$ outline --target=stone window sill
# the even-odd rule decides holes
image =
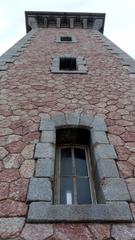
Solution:
[[[132,218],[128,204],[129,203],[123,202],[113,202],[105,204],[75,205],[49,205],[48,203],[42,202],[34,202],[30,204],[29,212],[27,220],[29,222],[36,222],[40,223],[47,222],[115,222],[131,222]]]

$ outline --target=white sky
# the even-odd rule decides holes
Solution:
[[[135,0],[0,0],[0,55],[3,53],[15,43],[22,37],[26,34],[25,26],[25,22],[24,11],[72,11],[81,12],[97,12],[106,13],[105,30],[103,34],[115,43],[126,52],[134,58],[135,58]]]

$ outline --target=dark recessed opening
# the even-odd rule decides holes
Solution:
[[[73,71],[77,70],[76,58],[60,58],[60,70],[68,70],[66,71],[70,70],[68,71]]]
[[[62,36],[61,39],[61,41],[64,41],[62,42],[66,41],[67,43],[67,41],[71,42],[72,41],[72,37],[68,36]]]
[[[89,130],[80,128],[60,128],[62,129],[57,129],[56,132],[56,143],[57,145],[66,144],[76,144],[85,145],[89,146],[90,137],[90,133]]]

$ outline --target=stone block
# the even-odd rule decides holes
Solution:
[[[105,123],[104,119],[97,117],[96,116],[93,122],[92,123],[92,128],[93,126],[94,130],[103,131],[107,131],[106,123]]]
[[[45,118],[41,118],[40,126],[40,130],[52,130],[53,132],[54,128],[54,122],[50,119]]]
[[[28,190],[27,201],[27,202],[36,201],[48,201],[46,202],[52,201],[52,194],[51,181],[50,183],[49,179],[45,178],[31,178]]]
[[[79,125],[83,126],[87,127],[86,126],[90,128],[92,125],[92,123],[94,119],[94,117],[83,115],[82,116],[81,114],[80,119]]]
[[[66,125],[66,121],[65,114],[60,114],[62,115],[57,115],[52,117],[52,119],[54,122],[56,127],[58,127]]]
[[[40,159],[37,161],[36,168],[35,176],[38,177],[53,177],[54,175],[54,159],[50,159],[46,158],[48,159]]]
[[[55,148],[53,144],[49,143],[40,143],[36,144],[35,154],[34,157],[35,159],[40,158],[50,158],[54,159],[55,155]]]
[[[88,221],[91,222],[99,222],[111,221],[109,222],[115,221],[113,222],[125,221],[129,222],[133,221],[131,213],[128,204],[125,202],[119,202],[104,204],[100,204],[78,205],[47,205],[46,203],[42,202],[34,202],[30,204],[27,221],[30,222],[38,222],[36,223],[43,222],[80,222],[80,223]]]
[[[79,124],[80,114],[76,113],[66,113],[66,124],[69,125],[73,125],[77,126]]]
[[[107,158],[112,159],[117,159],[117,156],[113,146],[109,144],[97,144],[99,145],[95,145],[94,148],[94,155],[96,160],[103,159],[109,159]]]
[[[5,65],[0,65],[0,71],[4,71],[7,70],[8,67]]]
[[[41,136],[41,140],[39,141],[46,143],[55,143],[56,141],[56,136],[55,131],[49,131],[45,130],[47,131],[42,131]]]
[[[130,201],[131,199],[126,185],[123,179],[121,178],[106,178],[106,180],[105,178],[103,182],[102,180],[101,186],[102,185],[101,187],[106,201]]]
[[[104,179],[105,178],[114,178],[112,177],[118,178],[119,176],[118,170],[114,160],[109,159],[103,160],[102,159],[97,161],[97,166],[95,167],[97,167],[96,171],[97,169],[97,174],[100,180]]]
[[[102,131],[96,131],[93,129],[91,129],[91,136],[92,144],[101,144],[99,143],[104,144],[109,144],[109,142],[107,138],[106,133]]]
[[[130,74],[135,74],[135,64],[134,66],[130,66],[129,70]]]

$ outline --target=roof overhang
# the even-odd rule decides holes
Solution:
[[[55,28],[78,28],[91,29],[95,29],[103,33],[104,29],[105,18],[105,14],[103,13],[91,13],[71,12],[49,12],[43,11],[45,12],[37,11],[26,11],[25,14],[26,27],[26,31],[28,32],[32,29],[39,28],[50,28],[48,27]]]

